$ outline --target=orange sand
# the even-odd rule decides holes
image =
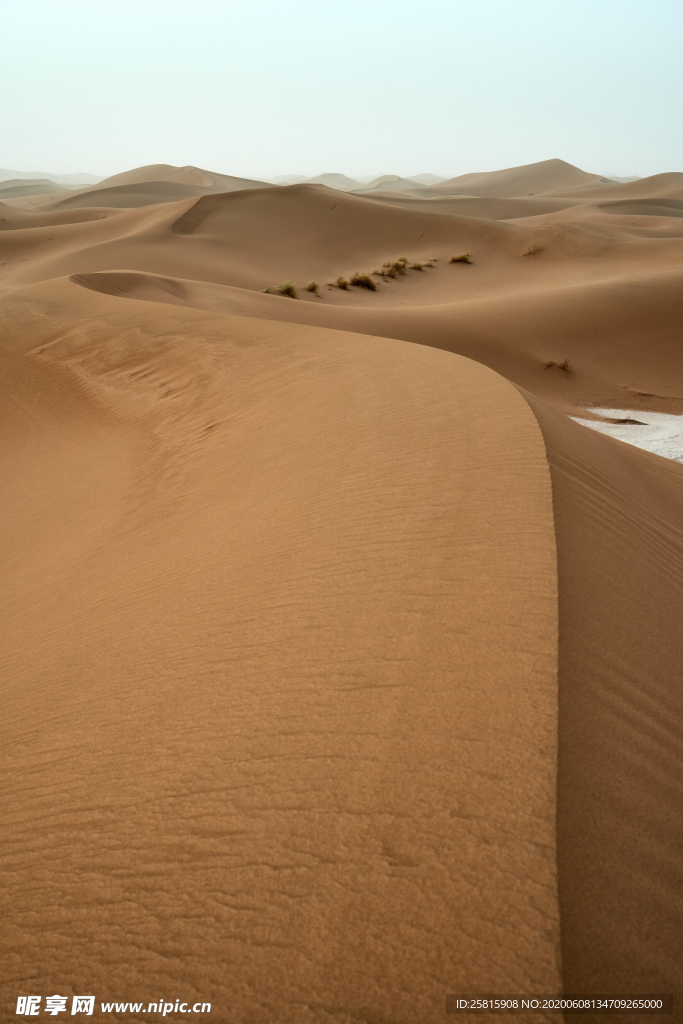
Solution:
[[[682,716],[679,632],[683,613],[683,466],[572,423],[588,407],[683,412],[681,174],[615,185],[559,161],[406,189],[398,179],[352,195],[317,184],[280,187],[165,164],[136,169],[74,193],[22,195],[0,204],[2,526],[4,719],[3,1006],[25,992],[95,993],[99,1001],[205,1000],[226,1024],[428,1024],[443,1019],[448,992],[675,992],[683,999],[681,867]],[[327,284],[357,271],[369,273],[402,255],[424,267],[374,279],[378,291]],[[276,293],[283,281],[294,282],[297,300]],[[448,262],[468,251],[472,264]]]

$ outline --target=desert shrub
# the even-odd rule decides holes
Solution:
[[[317,281],[311,279],[306,286],[306,290],[311,293],[318,295],[319,294]]]
[[[264,294],[270,294],[271,292],[270,288],[267,287],[262,290]]]
[[[290,296],[288,297],[296,298],[296,291],[294,286],[291,281],[286,281],[279,286],[278,290],[281,295]]]
[[[410,264],[410,269],[421,271],[424,269],[424,264],[423,264],[419,262],[415,262],[415,263]]]
[[[381,269],[376,273],[380,273],[382,276],[395,277],[399,274],[404,274],[408,261],[406,257],[402,257],[393,261],[389,260],[384,262]]]
[[[348,290],[349,286],[349,282],[347,279],[340,275],[337,279],[336,283],[337,287],[343,290]]]
[[[552,360],[546,363],[543,368],[544,370],[552,368],[557,368],[567,373],[572,373],[573,371],[569,359],[565,358],[563,362],[559,363]]]
[[[463,253],[456,256],[452,256],[449,261],[451,263],[463,263],[470,264],[472,263],[471,254],[469,253]]]
[[[540,246],[536,243],[532,243],[522,255],[525,256],[531,256],[536,255],[544,251],[544,247]]]
[[[368,274],[356,272],[352,277],[350,283],[357,287],[362,287],[373,291],[377,291],[377,285]]]

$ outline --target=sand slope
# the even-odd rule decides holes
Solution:
[[[683,473],[676,463],[588,431],[532,399],[546,441],[553,483],[559,578],[559,668],[558,869],[562,919],[564,980],[569,991],[683,992],[680,951],[683,919],[680,867],[683,831],[679,809],[683,795],[683,692],[680,667],[680,623],[683,617]]]
[[[3,889],[14,910],[3,938],[13,952],[13,978],[38,977],[49,988],[89,986],[104,998],[176,992],[211,1000],[225,1021],[441,1020],[446,992],[474,987],[557,988],[559,926],[555,880],[556,572],[550,481],[541,433],[525,401],[506,381],[476,363],[402,343],[122,301],[62,283],[20,296],[7,310],[6,372],[5,437],[15,438],[14,484],[2,528],[13,532],[3,576],[11,586],[4,679],[12,680],[3,749],[12,768],[3,815],[13,828]],[[42,406],[40,418],[25,404],[28,393]],[[38,891],[30,885],[35,872],[46,880]]]

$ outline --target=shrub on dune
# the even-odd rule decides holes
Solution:
[[[543,367],[544,371],[545,370],[553,368],[557,368],[566,373],[573,373],[573,370],[569,361],[566,357],[563,362],[559,363],[553,360],[549,361]]]
[[[410,269],[421,271],[424,269],[424,264],[423,264],[419,262],[415,262],[415,263],[410,264]]]
[[[343,290],[349,290],[349,281],[341,275],[337,278],[336,285],[337,287]]]
[[[470,253],[463,253],[456,256],[452,256],[449,261],[451,263],[462,263],[471,264],[472,262]]]
[[[362,287],[373,291],[377,291],[377,286],[368,274],[356,272],[352,277],[350,283],[357,287]]]
[[[307,291],[316,295],[319,295],[318,284],[316,280],[310,280],[307,285],[306,288]]]
[[[536,243],[532,243],[524,253],[521,254],[524,256],[533,256],[538,254],[544,251],[544,247],[540,246]]]
[[[286,281],[279,286],[278,290],[281,295],[296,298],[296,291],[294,286],[291,281]]]

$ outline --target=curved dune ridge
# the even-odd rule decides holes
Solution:
[[[134,170],[40,206],[24,196],[0,206],[2,536],[4,821],[9,825],[2,867],[3,1003],[25,992],[95,993],[99,1001],[205,1001],[228,1024],[397,1024],[443,1020],[448,993],[672,993],[683,1001],[681,829],[683,699],[679,639],[683,608],[683,465],[575,423],[619,420],[622,438],[640,413],[683,413],[683,234],[675,174],[616,185],[555,160],[466,178],[477,190],[468,198],[417,184],[411,200],[339,191],[320,183],[277,186],[162,164]],[[141,1009],[110,1014],[111,1020],[151,1020]]]

